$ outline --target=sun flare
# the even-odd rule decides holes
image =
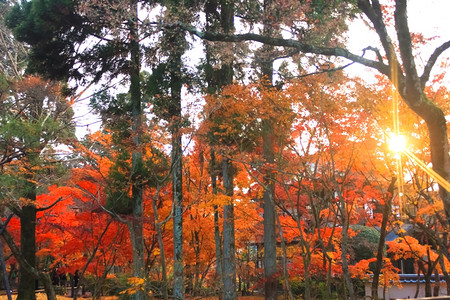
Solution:
[[[390,137],[388,144],[391,151],[396,153],[403,152],[406,148],[406,140],[404,136],[400,135],[394,135]]]

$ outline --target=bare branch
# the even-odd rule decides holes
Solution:
[[[128,221],[124,219],[116,213],[110,210],[109,210],[101,204],[99,198],[95,195],[89,191],[86,190],[81,187],[82,186],[77,185],[78,188],[88,195],[99,205],[101,209],[114,218],[115,218],[121,222],[121,223],[128,224]]]
[[[176,27],[181,28],[194,35],[202,39],[210,41],[235,42],[253,41],[273,46],[292,48],[296,49],[298,52],[315,54],[328,56],[332,56],[345,58],[351,61],[356,62],[368,67],[373,68],[390,77],[390,70],[389,66],[379,61],[370,60],[355,54],[344,48],[338,47],[321,47],[303,43],[299,40],[271,37],[253,33],[235,34],[228,34],[213,32],[201,31],[191,25],[183,23],[177,23],[168,25],[164,27],[168,29]]]
[[[63,197],[59,197],[61,198],[58,198],[55,202],[50,205],[45,207],[37,208],[37,211],[44,211],[50,209],[55,206],[55,205],[63,200]],[[67,196],[65,199],[64,197],[64,200],[68,198]]]
[[[424,71],[420,79],[421,81],[422,89],[424,88],[426,83],[429,79],[431,71],[437,60],[442,53],[449,48],[450,48],[450,41],[446,41],[448,42],[443,43],[440,47],[436,48],[428,60],[425,66]]]
[[[378,61],[382,62],[383,60],[382,56],[379,49],[375,47],[369,46],[363,49],[363,55],[361,56],[364,56],[366,51],[369,50],[375,52],[375,53],[377,57]]]
[[[310,76],[322,74],[326,73],[330,73],[338,71],[343,70],[348,67],[356,63],[357,62],[351,62],[345,65],[333,68],[325,69],[321,69],[320,71],[312,72],[309,73],[296,76],[285,76],[283,77],[287,79],[302,78]]]

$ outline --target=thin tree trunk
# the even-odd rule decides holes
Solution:
[[[230,160],[226,158],[223,158],[222,166],[223,174],[223,183],[226,195],[230,197],[230,201],[231,203],[224,205],[223,212],[223,271],[224,293],[224,300],[233,300],[237,299],[236,286],[236,276],[235,253],[235,239],[234,216],[234,206],[232,198],[233,194],[233,175],[232,164]]]
[[[349,270],[348,258],[348,243],[349,239],[348,235],[349,223],[347,214],[346,210],[347,206],[342,196],[340,196],[340,204],[341,208],[340,208],[342,216],[341,215],[342,223],[342,232],[341,249],[342,269],[344,276],[345,283],[349,294],[349,298],[353,300],[355,297],[354,287]]]
[[[373,273],[373,278],[371,290],[372,299],[378,299],[378,293],[379,279],[382,266],[383,263],[385,240],[387,232],[387,225],[389,217],[391,213],[391,207],[392,199],[396,181],[396,177],[392,177],[390,185],[388,188],[384,206],[381,226],[380,231],[380,237],[378,245],[376,260],[376,264],[375,269]]]
[[[3,253],[4,249],[3,248],[3,244],[1,240],[0,241],[0,253],[1,269],[2,273],[3,271],[3,276],[4,286],[6,290],[7,299],[10,300],[12,300],[11,294],[12,290],[10,286],[10,283],[8,279],[8,276],[6,268],[6,264],[5,259]]]
[[[275,214],[278,227],[281,245],[282,250],[283,254],[282,262],[283,268],[283,277],[285,284],[286,291],[289,300],[293,300],[294,299],[291,288],[290,289],[289,279],[289,275],[287,263],[287,249],[280,220],[278,214]]]
[[[439,296],[440,292],[440,276],[439,271],[436,267],[434,271],[435,279],[435,284],[433,290],[433,296]]]
[[[220,219],[219,214],[219,210],[218,205],[214,205],[214,235],[215,239],[216,261],[216,281],[219,287],[219,298],[223,298],[223,280],[222,282],[223,274],[223,267],[222,244],[222,239],[220,231],[219,220]],[[211,148],[211,172],[212,192],[215,196],[217,193],[217,177],[215,173],[216,158],[215,157],[215,151]]]
[[[355,299],[355,293],[353,284],[349,270],[348,257],[348,246],[349,238],[348,234],[349,226],[348,206],[342,194],[342,191],[336,177],[336,171],[334,171],[331,179],[335,191],[338,195],[339,202],[338,202],[341,219],[342,230],[341,249],[342,271],[343,271],[344,281],[350,299],[353,300]],[[324,119],[323,124],[325,128],[325,132],[328,140],[331,145],[331,139],[329,134],[328,125]],[[333,151],[331,148],[330,155],[332,166],[331,170],[336,170],[335,165]],[[323,115],[323,91],[321,97],[321,109]]]
[[[220,215],[218,205],[214,204],[214,233],[216,257],[215,282],[217,284],[219,300],[223,300],[223,267],[222,244],[222,240],[219,223]],[[207,92],[213,94],[220,90],[221,86],[217,79],[216,73],[220,72],[220,70],[214,70],[212,63],[211,45],[205,42],[206,58],[205,76],[208,87]],[[206,26],[207,30],[218,30],[219,26],[218,25],[220,21],[217,17],[218,7],[218,0],[208,0],[205,4],[205,8]],[[210,157],[210,173],[212,189],[212,194],[217,196],[217,184],[216,163],[215,151],[211,144]]]
[[[87,261],[84,266],[79,275],[79,281],[80,283],[83,278],[85,273],[89,265],[95,257],[102,240],[104,236],[107,232],[109,228],[109,227],[112,223],[112,219],[110,219],[105,227],[105,228],[102,233],[98,239],[94,248]],[[80,286],[79,282],[72,296],[73,300],[77,300],[79,290]]]
[[[162,289],[163,299],[166,300],[168,299],[168,284],[167,271],[164,246],[162,235],[161,224],[159,221],[159,216],[157,208],[157,197],[159,194],[159,190],[158,188],[156,195],[153,199],[152,202],[152,206],[155,220],[154,223],[157,235],[158,244],[159,244],[160,255],[160,259],[162,278]]]

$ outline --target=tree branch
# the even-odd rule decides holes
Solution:
[[[14,256],[18,261],[20,265],[24,266],[27,270],[28,272],[32,274],[37,278],[40,276],[40,272],[34,267],[30,265],[26,259],[22,255],[20,250],[16,244],[14,240],[10,234],[7,230],[3,230],[1,233],[7,244]],[[6,225],[2,224],[0,225],[3,227]]]
[[[63,197],[59,197],[61,198],[58,198],[55,202],[50,205],[45,207],[37,208],[36,211],[41,212],[39,211],[44,211],[50,209],[55,206],[55,205],[63,200]],[[66,199],[69,197],[64,198]]]
[[[407,20],[407,0],[396,0],[395,17],[395,24],[399,45],[400,55],[403,63],[403,67],[405,74],[407,82],[408,80],[407,86],[414,86],[415,89],[420,89],[420,87],[415,83],[419,83],[419,79],[412,51],[412,43],[411,36]],[[419,90],[416,92],[422,92]]]
[[[395,53],[395,48],[384,24],[382,12],[380,4],[378,0],[373,0],[371,5],[370,0],[358,0],[358,6],[371,22],[379,38],[386,53],[386,55],[390,65],[394,64],[398,66],[398,60]]]
[[[101,204],[99,198],[94,195],[94,194],[78,185],[75,186],[88,195],[99,205],[101,209],[114,218],[116,218],[120,222],[126,224],[128,224],[128,221],[124,219],[116,213],[112,211],[109,210]]]
[[[202,39],[210,41],[235,42],[252,41],[262,43],[267,45],[285,47],[297,49],[298,52],[316,54],[320,55],[340,57],[345,58],[351,61],[356,62],[368,67],[373,68],[390,77],[390,67],[382,62],[371,60],[355,54],[344,48],[338,47],[322,47],[303,43],[297,40],[272,37],[262,35],[253,33],[235,34],[227,34],[215,32],[201,31],[189,24],[177,22],[177,23],[165,25],[165,29],[172,29],[176,27],[180,28]]]
[[[363,49],[363,53],[362,56],[364,56],[366,51],[369,50],[375,52],[376,55],[379,62],[382,62],[383,60],[382,56],[379,49],[375,47],[369,46]]]
[[[392,40],[389,35],[386,28],[385,24],[383,20],[383,16],[381,6],[378,0],[372,0],[371,4],[369,0],[358,0],[358,6],[371,22],[375,30],[386,53],[390,68],[388,76],[397,88],[403,88],[403,73],[400,73],[402,69],[398,60]],[[387,75],[387,73],[381,73]]]
[[[426,64],[422,75],[420,79],[421,81],[422,89],[424,88],[426,83],[429,79],[431,71],[436,62],[438,58],[443,52],[449,48],[450,48],[450,41],[447,41],[439,47],[434,50],[434,51],[428,60]]]

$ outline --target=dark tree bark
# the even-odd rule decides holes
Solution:
[[[20,245],[21,253],[23,257],[31,266],[36,267],[36,239],[35,235],[36,225],[36,208],[33,203],[32,205],[23,206],[20,215],[21,232]],[[17,299],[22,300],[31,300],[36,299],[35,294],[35,283],[37,279],[33,273],[29,269],[26,265],[20,264],[19,267],[19,271],[18,294]],[[28,196],[30,201],[36,201],[36,187],[34,186]]]

